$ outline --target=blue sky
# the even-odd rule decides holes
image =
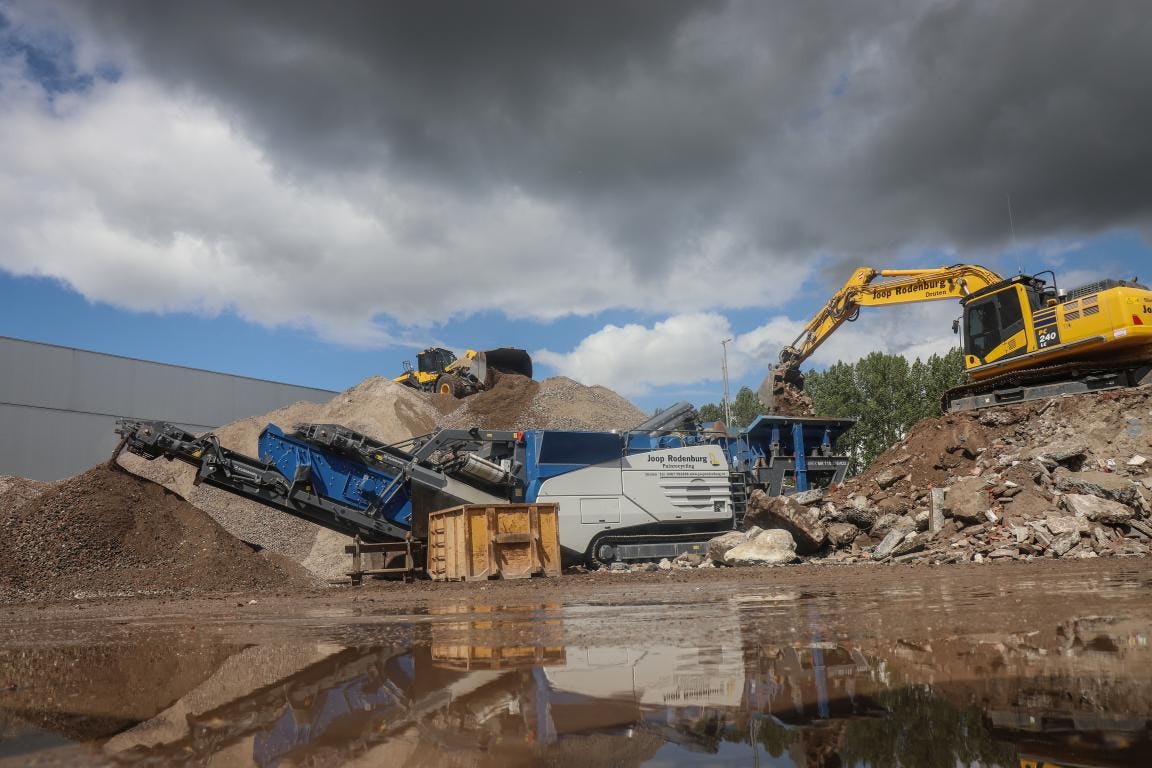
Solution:
[[[580,4],[541,4],[509,21],[500,1],[469,8],[357,6],[326,14],[310,3],[0,2],[0,335],[334,389],[376,374],[393,375],[427,343],[456,349],[519,346],[533,352],[539,372],[612,387],[648,410],[683,398],[698,403],[720,399],[720,340],[728,337],[733,388],[756,386],[782,345],[859,264],[882,268],[980,262],[1006,275],[1054,268],[1065,286],[1107,276],[1152,278],[1149,121],[1117,72],[1143,71],[1152,43],[1118,8],[1051,15],[1041,1],[991,8],[950,0],[922,7],[886,0],[863,12],[821,13],[817,5],[621,3],[611,15]],[[954,304],[867,311],[813,356],[815,367],[879,350],[916,356],[947,350]]]

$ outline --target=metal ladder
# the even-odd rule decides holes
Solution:
[[[742,527],[747,505],[748,495],[744,472],[729,472],[729,478],[730,491],[733,508],[734,522],[737,529]]]

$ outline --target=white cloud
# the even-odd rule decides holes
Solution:
[[[634,324],[622,326],[609,325],[583,339],[570,352],[534,351],[534,360],[584,384],[601,384],[630,396],[643,395],[661,386],[689,386],[721,380],[721,339],[734,337],[727,356],[731,379],[757,382],[785,345],[790,344],[803,329],[804,321],[776,315],[747,333],[734,335],[727,317],[713,313],[696,313],[671,316],[650,326]],[[838,361],[853,362],[875,351],[921,358],[944,353],[957,344],[950,321],[960,313],[959,307],[951,301],[863,311],[859,320],[841,327],[814,353],[805,367],[822,367]]]
[[[480,193],[395,178],[381,167],[302,179],[281,174],[256,142],[210,103],[188,94],[175,94],[130,74],[115,83],[100,81],[90,90],[47,99],[39,87],[25,80],[14,62],[0,60],[0,240],[0,271],[58,279],[89,299],[139,311],[215,314],[231,311],[256,324],[310,327],[327,339],[349,344],[384,345],[412,332],[478,311],[497,310],[511,317],[544,320],[617,308],[663,312],[671,302],[681,311],[772,303],[775,279],[803,280],[805,266],[777,267],[764,258],[760,269],[722,291],[702,290],[728,259],[747,260],[754,256],[719,229],[692,243],[690,252],[669,255],[658,274],[634,269],[625,255],[571,209],[526,194],[513,185]]]

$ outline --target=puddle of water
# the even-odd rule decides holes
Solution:
[[[565,626],[581,620],[555,605],[507,613],[479,608],[442,609],[410,642],[352,647],[320,640],[250,645],[195,640],[184,633],[100,645],[0,648],[0,696],[0,764],[281,766],[394,765],[507,766],[530,765],[614,766],[747,765],[778,766],[1144,766],[1152,763],[1152,654],[1146,623],[1090,618],[1061,622],[1020,634],[969,635],[923,641],[870,639],[861,642],[821,637],[822,621],[812,612],[804,639],[788,640],[757,630],[756,611],[776,601],[730,600],[726,619],[689,641],[683,635],[640,643],[566,643]]]

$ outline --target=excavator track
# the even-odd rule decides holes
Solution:
[[[659,559],[665,557],[671,558],[686,552],[706,553],[709,540],[732,529],[676,534],[624,534],[599,536],[590,547],[590,560],[592,565],[606,567],[613,562],[621,562]]]
[[[1152,369],[1152,361],[1131,359],[1118,362],[1077,361],[1014,371],[948,390],[943,396],[941,405],[945,412],[956,412],[1047,398],[1068,394],[1079,394],[1107,389],[1129,387],[1148,382]]]

